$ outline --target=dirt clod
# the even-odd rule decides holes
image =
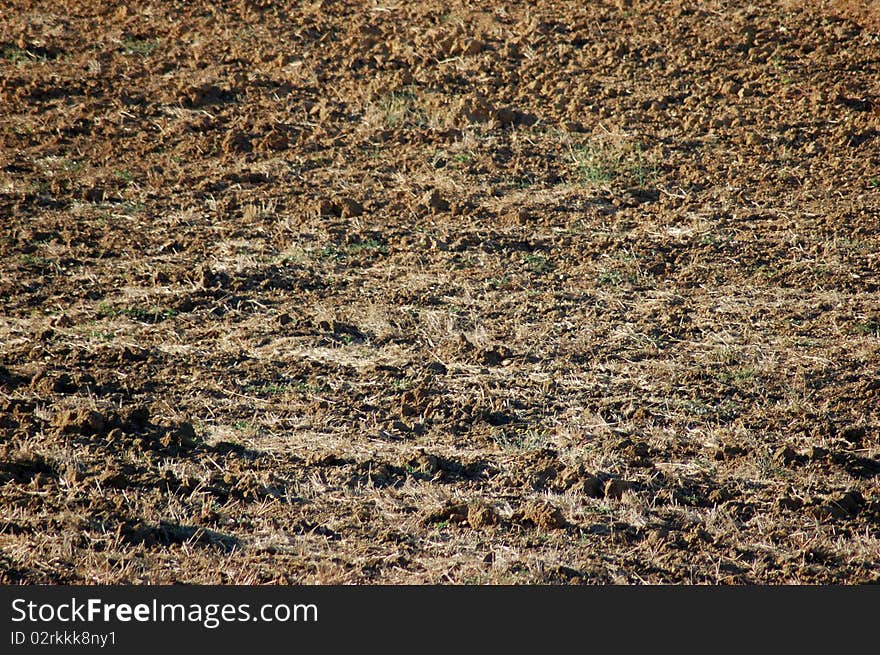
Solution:
[[[344,218],[357,217],[362,215],[364,211],[364,208],[362,204],[350,197],[341,197],[336,201],[340,208],[340,215]]]
[[[123,413],[123,420],[135,429],[141,429],[148,425],[150,421],[150,412],[148,407],[141,405],[132,405],[125,409]]]
[[[434,189],[425,193],[422,199],[423,204],[430,209],[437,212],[445,212],[450,210],[450,203],[442,196],[438,190]]]
[[[251,151],[253,147],[250,139],[244,133],[234,130],[228,133],[223,139],[221,146],[223,153],[229,155],[240,153],[247,153]]]
[[[539,502],[529,507],[524,511],[523,516],[524,520],[531,523],[540,530],[554,530],[563,528],[567,526],[568,522],[559,508],[545,502]]]
[[[424,524],[433,524],[447,522],[453,524],[460,524],[468,521],[469,513],[469,508],[467,504],[453,501],[448,501],[442,507],[427,514],[424,519]]]
[[[623,497],[624,494],[635,489],[635,484],[630,481],[614,478],[606,481],[603,488],[603,493],[606,498],[618,500]]]
[[[495,510],[491,507],[483,503],[475,502],[468,505],[467,521],[470,526],[475,529],[483,529],[487,527],[495,525],[498,521],[498,516]]]
[[[831,495],[821,499],[816,503],[813,509],[813,513],[819,518],[847,519],[856,516],[866,504],[864,498],[860,492],[854,490],[835,495]]]
[[[783,465],[789,465],[802,463],[804,461],[805,457],[799,453],[790,446],[786,445],[779,448],[773,453],[773,460],[777,463]]]

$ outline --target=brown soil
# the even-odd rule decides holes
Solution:
[[[457,3],[213,1],[185,3],[1,2],[0,7],[0,435],[0,583],[859,583],[880,580],[880,59],[878,2],[554,2]]]

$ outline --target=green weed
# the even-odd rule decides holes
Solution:
[[[20,65],[32,63],[45,63],[50,59],[47,55],[24,48],[20,48],[16,46],[5,46],[0,53],[0,58],[4,59],[16,65]]]
[[[545,274],[553,271],[554,269],[553,263],[545,257],[541,255],[529,254],[525,258],[525,262],[530,271],[536,274]]]
[[[644,155],[641,145],[628,143],[622,139],[606,137],[607,138],[593,138],[585,142],[572,144],[570,148],[571,165],[576,179],[582,183],[601,185],[616,183],[643,188],[654,183],[658,177],[656,160],[648,161]]]
[[[387,93],[378,101],[378,108],[383,118],[385,125],[390,128],[400,127],[406,124],[412,124],[422,128],[428,122],[424,111],[418,104],[418,99],[414,87],[410,86],[399,90]]]
[[[853,326],[853,332],[858,335],[880,337],[880,319],[871,319],[866,321],[857,323]]]
[[[138,55],[144,57],[148,56],[160,46],[159,39],[124,38],[121,43],[124,53],[130,55]]]
[[[249,385],[245,388],[247,393],[255,395],[264,395],[273,396],[282,395],[289,390],[289,386],[284,384],[270,383],[260,384]]]
[[[149,307],[113,307],[106,303],[101,303],[98,307],[98,315],[104,318],[115,318],[120,316],[124,316],[132,320],[144,323],[158,323],[177,316],[178,311],[170,308],[165,308],[157,306]]]
[[[527,429],[525,430],[501,430],[495,433],[492,438],[503,450],[508,451],[521,452],[537,450],[545,447],[547,443],[547,435],[545,431],[534,429]]]

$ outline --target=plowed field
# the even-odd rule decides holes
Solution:
[[[19,2],[0,2],[0,583],[441,584],[574,583],[851,584],[880,579],[880,3],[733,1],[465,2]]]

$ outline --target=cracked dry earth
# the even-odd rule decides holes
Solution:
[[[358,2],[20,2],[0,2],[0,583],[473,583],[857,584],[880,581],[880,26],[878,2],[665,1],[501,3]]]

